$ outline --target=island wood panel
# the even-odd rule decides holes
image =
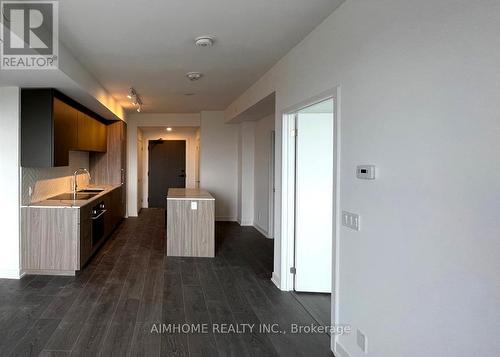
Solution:
[[[214,232],[215,228],[215,199],[207,200],[167,199],[167,256],[174,256],[203,257],[215,257],[215,236]],[[191,202],[197,202],[197,210],[191,210]]]
[[[66,209],[48,208],[36,208],[24,207],[21,209],[23,222],[22,235],[22,253],[23,269],[28,273],[35,273],[33,272],[60,274],[72,274],[80,268],[80,250],[78,237],[79,221],[79,210],[71,208]]]

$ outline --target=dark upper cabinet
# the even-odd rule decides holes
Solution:
[[[53,104],[53,113],[54,135],[54,166],[69,166],[69,157],[68,152],[75,149],[77,147],[78,131],[77,123],[78,111],[69,105],[54,97]]]
[[[69,151],[106,152],[107,144],[107,126],[88,114],[90,113],[77,103],[66,97],[54,89],[23,89],[21,93],[21,166],[26,167],[56,167],[69,165]]]
[[[79,150],[93,152],[106,152],[107,144],[107,129],[105,125],[86,114],[78,111],[77,125],[78,129],[78,133],[77,146]]]

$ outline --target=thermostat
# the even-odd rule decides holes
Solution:
[[[375,166],[373,165],[358,165],[356,169],[356,177],[359,179],[370,180],[374,180],[375,178]]]

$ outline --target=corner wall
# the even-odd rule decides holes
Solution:
[[[270,216],[270,211],[271,201],[273,194],[273,185],[270,181],[271,169],[271,139],[274,128],[274,120],[275,116],[271,115],[263,118],[255,122],[255,161],[254,165],[255,169],[254,182],[254,226],[263,234],[268,238],[273,238]]]
[[[200,188],[208,190],[215,196],[216,202],[216,220],[223,221],[236,221],[238,212],[238,125],[231,125],[225,124],[224,112],[216,111],[205,111],[201,112],[200,145]]]
[[[241,226],[251,226],[254,222],[254,191],[255,161],[255,122],[251,121],[246,121],[239,124],[239,140],[238,144],[239,150],[238,157],[239,175],[238,198],[239,196],[238,211],[238,221]]]
[[[2,230],[0,241],[0,278],[19,278],[21,273],[20,258],[20,89],[17,87],[0,87],[0,141],[2,145],[0,152],[0,192],[0,226]]]

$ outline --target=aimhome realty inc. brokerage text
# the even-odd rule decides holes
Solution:
[[[302,325],[293,323],[285,328],[277,323],[258,324],[246,323],[237,324],[229,323],[171,323],[167,324],[163,323],[153,323],[149,332],[156,334],[243,334],[248,333],[293,334],[327,334],[342,335],[351,333],[352,330],[350,325],[320,325],[314,324]]]

